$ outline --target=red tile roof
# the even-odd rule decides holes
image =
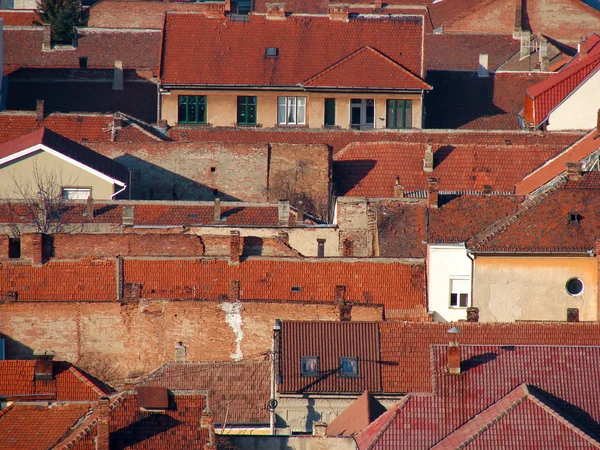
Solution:
[[[377,212],[379,255],[383,257],[422,258],[426,257],[427,225],[427,206],[422,202],[418,205],[394,201],[383,201],[377,203]]]
[[[46,128],[42,128],[8,142],[0,144],[0,159],[8,158],[32,147],[42,145],[61,154],[68,158],[115,180],[122,185],[128,183],[129,177],[128,171],[126,167],[115,161]]]
[[[23,405],[16,403],[0,411],[0,450],[27,449],[45,449],[52,448],[60,442],[65,432],[77,424],[78,420],[90,410],[90,404],[86,403],[39,405]]]
[[[94,400],[110,393],[94,379],[90,378],[72,365],[66,362],[53,362],[54,380],[36,380],[34,376],[36,361],[32,360],[2,360],[0,364],[0,397],[16,401],[42,399],[46,400],[69,401]]]
[[[18,291],[18,301],[101,301],[114,300],[116,296],[116,289],[115,268],[113,260],[93,260],[89,261],[67,262],[49,262],[40,267],[16,264],[0,264],[0,296],[10,291]]]
[[[518,116],[523,107],[523,90],[550,77],[551,73],[529,72],[496,72],[485,78],[481,78],[474,72],[455,72],[445,71],[435,72],[428,72],[427,82],[434,86],[434,90],[427,94],[425,98],[425,107],[427,111],[425,126],[429,128],[442,128],[516,130],[520,129]]]
[[[245,361],[239,362],[184,363],[169,363],[154,371],[145,378],[141,385],[162,387],[172,390],[207,390],[211,409],[216,413],[216,423],[231,425],[254,424],[268,424],[270,415],[266,405],[271,397],[270,389],[271,369],[271,361]]]
[[[488,67],[490,71],[494,71],[511,57],[520,50],[520,44],[518,40],[513,39],[512,35],[504,34],[425,34],[426,48],[426,67],[428,71],[436,70],[441,71],[477,71],[479,67],[479,54],[488,54]],[[439,4],[453,4],[445,0]]]
[[[237,265],[229,265],[226,260],[206,259],[164,260],[140,260],[128,259],[124,261],[124,277],[127,282],[142,283],[142,298],[219,298],[228,294],[231,280],[240,280],[241,300],[255,299],[281,301],[334,302],[336,285],[346,285],[345,301],[355,303],[383,304],[387,317],[398,318],[409,317],[416,320],[425,317],[425,271],[423,265],[397,262],[349,259],[335,261],[324,259],[258,259],[250,258]]]
[[[366,390],[362,395],[349,406],[327,426],[327,435],[332,436],[354,436],[369,425],[373,421],[386,412],[386,408],[373,396]]]
[[[600,188],[600,172],[589,172],[579,181],[572,181],[560,186],[546,194],[540,194],[532,200],[525,203],[513,214],[487,228],[468,242],[469,247],[478,253],[489,252],[547,252],[584,253],[594,249],[598,234],[597,230],[600,225],[600,200],[597,195]],[[570,214],[575,214],[575,220],[571,220]]]
[[[342,21],[330,21],[328,17],[311,17],[293,16],[280,21],[268,20],[265,16],[251,15],[248,22],[232,22],[227,19],[209,19],[200,15],[167,13],[161,60],[161,80],[163,84],[282,86],[294,87],[368,45],[418,77],[423,77],[422,54],[422,17],[412,17],[377,19],[356,19],[347,23]],[[265,52],[268,47],[278,48],[278,57],[265,57]],[[398,84],[398,88],[423,88],[414,84],[417,80],[413,78],[409,86]],[[356,68],[362,70],[362,78],[370,71],[370,67],[362,64]],[[309,51],[319,47],[319,52]]]
[[[428,186],[427,177],[436,177],[440,179],[439,185],[440,191],[481,192],[486,185],[499,192],[513,192],[515,184],[534,168],[542,164],[561,150],[560,146],[554,144],[546,145],[519,145],[512,143],[501,145],[486,144],[480,145],[462,145],[449,140],[433,146],[434,156],[434,172],[424,172],[422,162],[425,151],[425,144],[391,142],[369,143],[353,143],[334,156],[334,179],[337,195],[379,198],[394,198],[394,186],[397,177],[406,191],[426,190]]]
[[[350,55],[302,83],[306,87],[331,87],[335,88],[344,87],[372,89],[376,88],[383,89],[388,88],[392,89],[402,86],[407,88],[428,90],[432,88],[418,77],[411,73],[394,61],[371,47],[363,47]],[[368,73],[363,69],[369,68]]]
[[[355,393],[367,391],[374,392],[381,392],[381,383],[379,361],[378,331],[376,323],[344,322],[284,322],[281,325],[279,369],[280,382],[279,391],[285,393],[334,392]],[[340,374],[340,357],[356,357],[358,365],[358,377],[345,377]],[[318,356],[317,377],[302,377],[301,372],[301,357]]]
[[[35,11],[29,10],[14,10],[4,9],[0,11],[0,16],[3,20],[3,27],[24,26],[28,26],[37,25],[40,21],[38,16]]]
[[[161,34],[159,30],[143,30],[145,31],[83,28],[78,29],[78,38],[77,47],[72,49],[64,49],[42,50],[44,27],[39,27],[4,28],[4,74],[11,73],[20,68],[79,68],[79,57],[88,57],[88,69],[113,68],[116,60],[122,61],[124,69],[141,69],[152,70],[157,69]]]
[[[543,122],[551,111],[592,74],[596,72],[600,66],[600,36],[594,33],[588,37],[586,43],[588,50],[585,56],[574,59],[573,63],[568,65],[558,73],[547,79],[537,84],[526,89],[524,119],[528,123],[537,126]]]

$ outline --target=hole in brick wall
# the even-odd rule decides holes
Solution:
[[[292,286],[291,291],[294,292],[300,292],[302,291],[302,287],[296,286]]]
[[[218,196],[218,189],[213,189],[213,194],[214,196]]]
[[[20,258],[21,254],[20,238],[9,238],[9,258]]]
[[[216,167],[211,167],[210,170],[212,172],[216,172]]]

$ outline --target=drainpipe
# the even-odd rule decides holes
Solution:
[[[122,189],[118,191],[111,195],[110,200],[114,200],[114,199],[117,195],[121,193],[126,189],[127,189],[127,185],[125,184],[124,184]]]
[[[474,282],[474,261],[476,257],[476,256],[472,254],[472,251],[467,249],[467,256],[471,261],[471,301],[471,305],[469,306],[473,306],[473,302]]]
[[[277,370],[276,366],[278,361],[278,356],[279,342],[281,327],[281,320],[276,319],[273,329],[273,345],[271,355],[271,400],[269,405],[270,415],[270,435],[275,435],[276,412],[275,414],[276,404],[271,404],[271,401],[276,400],[277,390],[276,382]]]

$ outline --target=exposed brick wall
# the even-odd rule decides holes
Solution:
[[[144,301],[138,303],[53,303],[51,308],[32,303],[13,303],[0,305],[0,332],[9,337],[6,348],[8,358],[30,358],[34,349],[53,349],[57,354],[56,359],[70,361],[105,380],[118,380],[123,377],[149,372],[166,362],[175,360],[175,345],[181,341],[186,347],[187,361],[209,361],[230,360],[237,349],[236,344],[237,335],[227,322],[226,303],[214,301]],[[271,347],[272,329],[276,318],[284,320],[336,320],[340,317],[337,305],[323,304],[260,302],[241,302],[242,335],[240,349],[244,359],[263,359],[266,352]],[[352,309],[352,320],[379,321],[383,315],[380,307],[356,305]]]
[[[55,234],[54,238],[55,258],[60,259],[78,259],[90,257],[142,256],[202,256],[204,252],[204,247],[200,238],[194,235],[172,234],[162,234],[158,236],[154,234]]]
[[[10,246],[9,236],[5,234],[0,234],[0,260],[3,259],[8,259],[9,257],[9,244]]]
[[[56,301],[60,300],[81,301],[114,301],[116,297],[116,278],[115,265],[112,260],[88,260],[75,262],[49,262],[39,267],[20,264],[0,264],[0,296],[4,295],[11,291],[16,291],[18,295],[18,301]]]
[[[374,241],[373,228],[369,226],[369,212],[370,206],[366,199],[338,198],[337,207],[337,222],[340,231],[339,235],[340,243],[340,248],[353,252],[351,256],[360,257],[369,257],[374,255]]]
[[[276,201],[280,199],[289,199],[292,205],[296,205],[300,200],[304,202],[305,211],[323,218],[327,218],[329,201],[331,164],[332,154],[330,149],[327,145],[307,144],[271,144],[270,179],[269,201]]]
[[[42,243],[43,235],[40,233],[33,233],[29,234],[21,234],[21,258],[27,259],[31,260],[33,264],[42,264]]]

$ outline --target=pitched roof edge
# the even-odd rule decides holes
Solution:
[[[70,366],[69,371],[70,371],[85,384],[98,394],[100,396],[105,396],[108,394],[107,393],[103,391],[96,385],[79,371],[75,366],[71,365]]]

